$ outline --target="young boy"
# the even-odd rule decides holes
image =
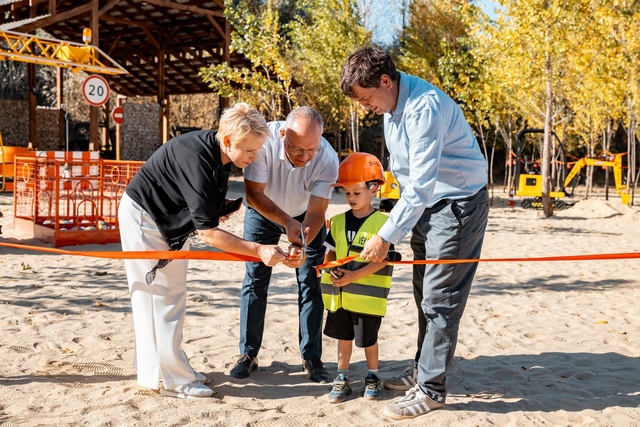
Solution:
[[[378,333],[382,319],[386,312],[386,299],[391,285],[392,265],[385,262],[367,263],[358,258],[342,266],[324,272],[321,281],[323,302],[328,311],[323,334],[338,340],[338,373],[328,397],[330,403],[343,402],[352,391],[349,381],[349,364],[354,340],[357,347],[364,348],[368,369],[365,384],[364,398],[374,400],[381,399],[381,385],[378,376]],[[368,239],[374,236],[388,217],[374,209],[371,202],[379,186],[385,182],[381,163],[374,155],[363,153],[353,153],[346,158],[339,167],[338,181],[333,187],[343,187],[346,200],[352,209],[331,218],[330,229],[325,241],[328,250],[324,262],[333,261],[359,253]]]

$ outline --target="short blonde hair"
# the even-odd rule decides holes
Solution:
[[[216,138],[221,145],[226,135],[232,141],[238,141],[244,139],[249,133],[260,137],[264,140],[270,135],[270,131],[265,120],[258,111],[246,103],[236,103],[232,108],[225,109],[221,117]]]

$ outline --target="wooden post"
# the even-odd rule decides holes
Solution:
[[[122,125],[116,125],[115,147],[116,155],[116,160],[121,160],[122,135]],[[123,106],[123,102],[124,96],[118,95],[116,99],[116,106],[118,107]]]
[[[58,111],[58,121],[59,125],[58,128],[59,138],[58,147],[66,147],[66,121],[65,112],[68,107],[65,102],[64,83],[64,71],[61,67],[57,67],[56,90],[56,108]]]
[[[105,151],[113,147],[110,147],[110,135],[109,131],[110,113],[110,100],[106,100],[108,101],[100,107],[100,112],[101,118],[100,122],[104,124],[103,130],[100,136],[101,141],[100,145],[101,151]]]
[[[168,120],[167,118],[169,109],[167,97],[165,93],[165,59],[164,50],[161,46],[158,52],[157,92],[157,100],[159,107],[159,120],[158,124],[159,128],[159,133],[161,138],[160,145],[165,143],[168,139],[168,132],[165,132],[165,125]]]
[[[90,128],[89,151],[95,150],[99,143],[99,112],[98,107],[90,106]],[[92,39],[91,43],[95,46],[99,46],[99,35],[98,14],[99,0],[92,0],[92,7],[90,19],[90,28],[92,31]]]
[[[30,63],[27,65],[28,77],[28,121],[29,125],[28,138],[28,146],[31,148],[38,148],[37,139],[37,126],[36,113],[37,102],[35,90],[36,70],[34,64]]]

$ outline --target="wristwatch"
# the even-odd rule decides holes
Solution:
[[[378,236],[382,242],[383,243],[388,245],[392,244],[381,236],[379,234]]]

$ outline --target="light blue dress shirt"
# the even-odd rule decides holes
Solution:
[[[287,157],[279,131],[285,125],[284,121],[267,123],[271,133],[258,153],[256,160],[245,168],[244,173],[245,179],[259,183],[266,183],[264,194],[286,213],[292,217],[296,217],[306,212],[310,196],[312,195],[330,200],[333,190],[331,186],[337,179],[339,162],[336,152],[326,139],[321,138],[320,151],[302,168],[295,167]]]
[[[474,134],[458,105],[446,94],[431,84],[417,77],[400,73],[398,101],[395,110],[383,115],[386,145],[390,153],[390,168],[400,185],[402,196],[390,213],[390,218],[379,231],[379,235],[395,245],[415,226],[426,208],[432,207],[443,199],[459,199],[473,196],[488,183],[488,167]]]

